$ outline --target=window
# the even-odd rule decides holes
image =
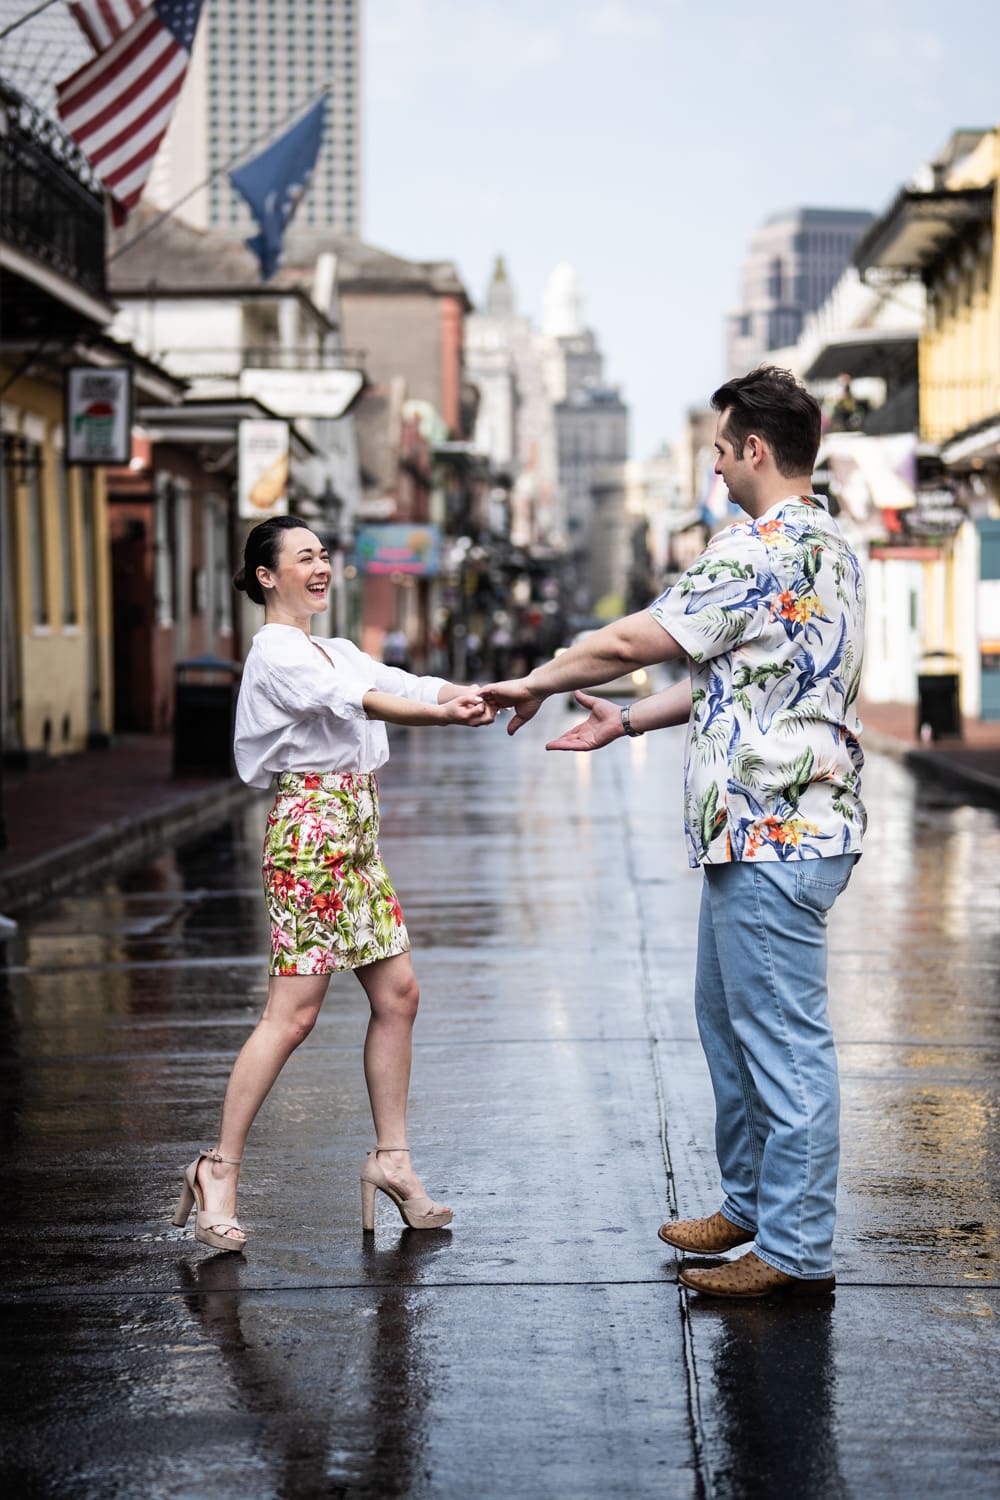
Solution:
[[[174,620],[173,595],[173,584],[172,487],[168,480],[161,480],[156,492],[154,507],[154,618],[157,626],[169,626]]]
[[[23,450],[25,459],[31,579],[31,604],[33,625],[46,629],[49,624],[49,611],[46,586],[46,536],[41,485],[41,449],[37,444],[26,442]]]
[[[62,453],[56,453],[56,469],[62,593],[62,627],[79,625],[79,618],[76,594],[75,563],[76,551],[68,471],[62,461]]]

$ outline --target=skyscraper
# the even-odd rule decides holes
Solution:
[[[170,127],[158,152],[144,198],[163,209],[184,201],[178,215],[197,227],[241,239],[256,231],[244,202],[229,186],[225,169],[266,144],[326,87],[330,90],[325,137],[311,186],[286,237],[286,247],[309,255],[328,234],[361,235],[360,164],[360,36],[362,0],[205,0],[191,62]],[[85,63],[93,53],[64,4],[40,12],[0,44],[0,72],[44,109],[54,113],[54,84]],[[0,27],[25,15],[26,0],[0,0]]]
[[[728,317],[726,357],[727,378],[740,375],[756,365],[766,352],[791,345],[798,339],[805,317],[820,306],[848,264],[856,242],[874,216],[868,211],[825,208],[801,208],[773,215],[753,236],[742,270],[742,307]]]
[[[149,199],[168,207],[208,178],[208,186],[197,190],[179,211],[191,224],[240,239],[255,230],[246,207],[227,182],[226,168],[272,139],[326,87],[329,91],[326,131],[312,182],[287,238],[291,250],[334,233],[352,236],[360,234],[360,32],[362,0],[206,0],[189,74],[170,130],[158,155],[147,194]]]

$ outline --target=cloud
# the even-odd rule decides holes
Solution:
[[[587,13],[585,28],[592,36],[607,39],[636,40],[651,40],[660,38],[663,31],[662,17],[647,7],[620,0],[607,0]]]
[[[367,10],[366,54],[369,70],[368,88],[372,99],[397,100],[426,85],[428,76],[449,74],[459,70],[473,70],[491,86],[507,87],[513,74],[544,71],[563,59],[564,45],[561,28],[543,19],[520,16],[498,3],[468,5],[460,0],[382,0]]]
[[[940,35],[933,32],[901,26],[897,28],[873,28],[859,34],[855,43],[855,56],[866,64],[886,73],[908,78],[915,84],[931,84],[947,62],[947,49]]]

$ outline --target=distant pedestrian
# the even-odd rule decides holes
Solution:
[[[411,671],[410,648],[409,641],[405,631],[398,626],[386,632],[383,642],[382,657],[384,664],[401,668],[406,671]]]
[[[251,786],[266,788],[277,778],[277,795],[268,819],[263,859],[265,896],[271,923],[270,981],[262,1017],[237,1058],[227,1087],[218,1142],[188,1166],[174,1223],[183,1224],[197,1203],[196,1239],[221,1250],[243,1250],[246,1238],[235,1217],[239,1166],[250,1127],[288,1057],[313,1029],[333,971],[354,969],[372,1007],[363,1060],[377,1143],[362,1168],[363,1228],[374,1228],[374,1191],[385,1192],[411,1228],[438,1228],[450,1223],[453,1211],[428,1197],[409,1160],[406,1119],[413,1027],[419,996],[401,907],[380,856],[377,770],[389,759],[385,722],[404,725],[489,724],[495,715],[477,691],[432,677],[418,677],[373,660],[348,640],[311,637],[311,617],[327,609],[331,569],[326,547],[304,522],[284,515],[256,525],[246,542],[244,567],[233,582],[266,612],[245,662],[236,716],[235,754],[238,773]]]
[[[579,693],[590,718],[549,744],[550,749],[591,751],[622,737],[688,721],[684,808],[690,864],[704,867],[694,1004],[717,1105],[715,1141],[724,1193],[720,1210],[705,1218],[665,1223],[659,1236],[684,1251],[713,1256],[753,1241],[750,1253],[714,1268],[683,1268],[680,1280],[705,1294],[751,1298],[778,1291],[824,1293],[834,1288],[832,1254],[839,1147],[839,1089],[826,986],[826,918],[860,854],[866,815],[860,798],[861,751],[856,707],[864,638],[864,584],[858,561],[810,483],[822,423],[818,403],[786,372],[765,367],[717,389],[716,471],[749,518],[723,530],[677,583],[648,608],[603,628],[522,679],[487,686],[486,701],[517,710],[508,732],[519,729],[550,695],[602,683],[640,665],[689,657],[691,678],[625,708]]]

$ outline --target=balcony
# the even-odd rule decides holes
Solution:
[[[865,231],[854,250],[853,261],[863,278],[874,269],[902,278],[920,274],[928,282],[932,268],[956,245],[969,237],[976,238],[992,223],[995,183],[955,190],[942,187],[927,192],[903,187],[887,211]]]
[[[79,320],[81,325],[107,322],[111,314],[105,286],[105,214],[102,188],[82,154],[56,123],[6,83],[0,83],[0,262],[4,275],[4,342],[12,343],[67,330],[66,323]]]

